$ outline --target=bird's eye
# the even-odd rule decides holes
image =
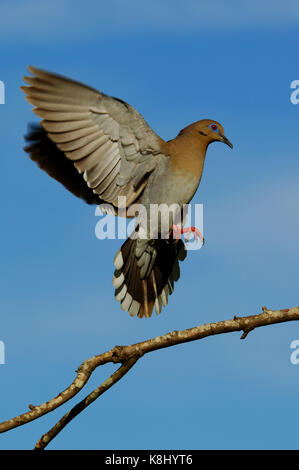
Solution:
[[[214,131],[218,131],[218,127],[215,123],[211,123],[209,127]]]

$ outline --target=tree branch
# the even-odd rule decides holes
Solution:
[[[107,363],[119,363],[123,365],[95,390],[69,412],[46,434],[39,441],[36,448],[44,448],[58,433],[69,422],[79,413],[127,373],[140,357],[150,352],[183,343],[201,339],[213,335],[239,331],[244,331],[240,339],[245,339],[249,332],[259,327],[290,321],[299,320],[299,307],[273,311],[263,307],[263,314],[239,317],[235,315],[233,319],[203,325],[180,331],[173,331],[164,335],[131,345],[125,346],[116,346],[111,350],[95,356],[84,361],[77,370],[77,376],[71,385],[54,398],[38,406],[29,405],[30,411],[4,422],[0,424],[0,433],[27,423],[52,411],[74,397],[85,385],[96,368]]]
[[[110,388],[124,376],[134,365],[137,362],[138,358],[134,357],[129,360],[124,364],[107,379],[98,387],[80,402],[76,405],[59,420],[54,427],[50,429],[47,433],[43,435],[37,443],[34,450],[43,450],[57,435],[68,423],[101,395],[105,392]]]

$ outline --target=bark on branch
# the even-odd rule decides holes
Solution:
[[[107,363],[122,363],[121,367],[96,389],[70,411],[47,433],[40,439],[36,447],[38,449],[43,449],[72,419],[125,375],[143,355],[153,351],[183,343],[201,339],[209,336],[231,332],[244,331],[240,339],[245,339],[249,332],[259,327],[290,321],[299,320],[299,307],[273,311],[263,307],[263,313],[249,316],[236,316],[232,319],[203,325],[180,331],[174,331],[136,344],[125,346],[116,346],[110,350],[86,360],[79,366],[76,377],[71,385],[54,398],[38,406],[29,405],[30,411],[4,422],[0,424],[0,433],[28,423],[54,410],[75,396],[85,385],[96,368]]]

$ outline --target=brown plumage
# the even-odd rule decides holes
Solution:
[[[196,122],[183,129],[174,140],[166,142],[157,135],[134,108],[123,101],[106,95],[80,83],[33,67],[28,67],[33,76],[24,78],[29,85],[22,87],[28,101],[35,106],[33,111],[42,118],[41,125],[32,127],[26,137],[29,144],[25,149],[39,166],[74,194],[90,204],[109,203],[115,216],[124,207],[128,209],[135,204],[140,204],[134,233],[135,237],[129,237],[116,254],[114,262],[116,268],[113,278],[116,299],[120,301],[122,309],[129,312],[131,316],[150,317],[155,306],[157,314],[166,305],[180,274],[179,263],[186,257],[186,250],[182,241],[173,239],[172,225],[185,204],[189,203],[196,191],[201,179],[207,147],[211,142],[219,141],[233,147],[224,134],[223,127],[218,122],[207,119]],[[166,208],[177,203],[178,211],[169,220],[167,231],[169,238],[165,239],[159,222],[155,227],[154,236],[147,227],[153,227],[154,217],[150,210],[155,205],[164,204]],[[144,217],[141,208],[147,210]]]

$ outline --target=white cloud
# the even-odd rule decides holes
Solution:
[[[86,0],[82,2],[74,2],[70,0],[13,0],[2,0],[0,10],[1,23],[0,38],[15,42],[29,43],[36,40],[56,42],[60,40],[71,41],[78,39],[82,41],[95,37],[107,36],[120,37],[156,31],[160,32],[183,33],[200,33],[208,28],[211,32],[226,29],[287,26],[297,24],[299,19],[299,4],[297,0],[290,0],[286,2],[275,0],[254,0],[245,3],[238,0],[229,0],[225,2],[221,0],[153,0],[149,2],[145,0],[111,0],[105,3],[94,0]]]

